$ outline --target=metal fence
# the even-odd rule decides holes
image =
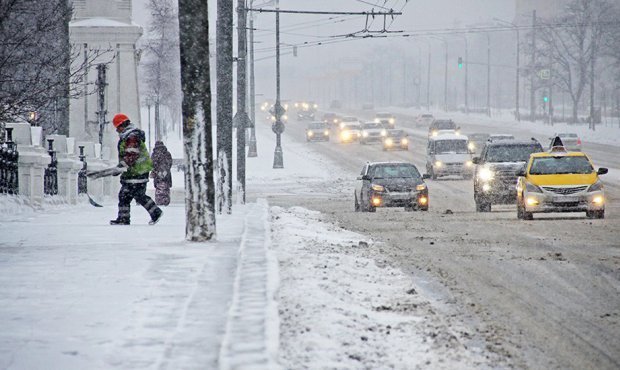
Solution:
[[[6,128],[6,141],[2,144],[0,144],[0,194],[18,194],[19,190],[18,185],[18,159],[19,155],[17,150],[17,146],[12,139],[12,128]]]
[[[83,165],[82,169],[78,172],[78,194],[82,194],[87,193],[87,175],[86,177],[87,169],[87,164],[84,153],[84,146],[79,146],[79,158]]]
[[[45,170],[44,177],[44,194],[53,196],[58,194],[58,181],[57,162],[56,151],[53,150],[53,139],[47,139],[48,143],[48,152],[51,157],[51,162]]]

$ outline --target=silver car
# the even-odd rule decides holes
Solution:
[[[554,136],[550,137],[550,149],[553,144],[555,137],[560,137],[563,144],[567,151],[582,151],[582,143],[580,137],[575,133],[556,133]]]

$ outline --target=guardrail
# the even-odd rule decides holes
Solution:
[[[79,158],[83,165],[82,169],[78,172],[78,194],[82,194],[87,193],[88,188],[87,183],[87,175],[86,177],[87,169],[87,165],[86,158],[84,154],[84,146],[79,146]]]
[[[12,135],[12,128],[6,128],[6,141],[0,145],[0,194],[19,194],[18,177],[18,162],[19,154],[17,150],[17,144],[13,142]]]

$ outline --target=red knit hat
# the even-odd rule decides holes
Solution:
[[[119,113],[115,115],[113,119],[113,124],[115,128],[117,128],[126,121],[130,120],[128,119],[130,118],[126,115],[122,113]]]

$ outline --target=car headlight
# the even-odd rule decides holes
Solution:
[[[596,182],[589,187],[588,192],[600,191],[603,190],[603,186],[601,181],[599,180],[596,181]]]
[[[317,106],[319,105],[315,104],[313,106],[315,109],[319,107]]]
[[[469,160],[465,162],[465,164],[467,167],[471,167],[473,166],[473,162],[470,160]]]
[[[380,134],[382,134],[380,135],[384,137],[387,136],[387,132],[386,130],[382,130]]]
[[[282,115],[282,119],[284,120],[288,120],[288,116],[286,115]]]
[[[342,131],[341,137],[344,139],[349,139],[351,137],[351,133],[348,131],[344,131],[343,133]]]
[[[340,123],[339,127],[341,128],[339,129],[343,129],[345,126],[345,124],[344,123]]]
[[[380,123],[380,120],[377,118],[375,118],[374,121],[374,123]]]
[[[438,135],[438,132],[436,131],[432,131],[432,136],[434,137]]]
[[[381,192],[385,191],[385,190],[384,186],[376,184],[371,184],[371,189],[375,191]]]
[[[338,119],[334,119],[333,122],[334,124],[338,123]]]
[[[362,134],[363,137],[368,137],[369,133],[368,135],[368,132],[364,131]]]
[[[541,193],[542,193],[542,190],[538,186],[533,184],[529,182],[526,182],[526,191],[530,192]]]
[[[393,144],[393,139],[389,138],[385,139],[385,145],[388,146],[392,146]]]
[[[473,142],[469,142],[471,143],[468,143],[468,148],[470,151],[474,151],[476,147],[474,143]]]
[[[443,163],[440,161],[436,161],[435,164],[436,167],[442,167]]]
[[[406,145],[408,144],[408,139],[404,138],[402,139],[401,140],[401,144]]]
[[[395,119],[394,118],[390,118],[389,121],[390,124],[394,124],[395,123]]]
[[[418,191],[422,191],[426,189],[426,185],[424,184],[420,184],[416,186],[416,190]]]
[[[592,201],[592,203],[599,205],[603,204],[604,202],[604,197],[602,196],[595,196]]]
[[[328,136],[329,135],[329,131],[327,130],[324,131],[324,136]]]
[[[308,131],[307,135],[310,137],[312,137],[314,134],[314,132],[312,131]]]
[[[478,176],[479,178],[484,181],[489,181],[493,179],[495,174],[488,168],[483,168],[479,171]]]

